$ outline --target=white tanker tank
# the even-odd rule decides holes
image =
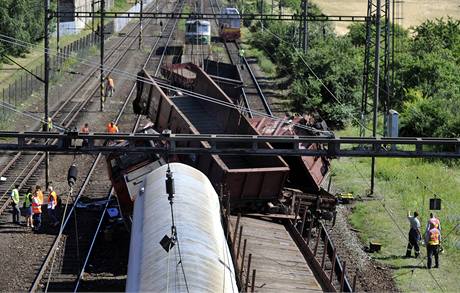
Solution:
[[[220,209],[218,197],[208,178],[198,170],[186,165],[178,163],[171,163],[170,168],[173,173],[175,192],[173,206],[178,242],[167,252],[159,243],[165,235],[171,236],[171,215],[165,181],[166,177],[167,165],[162,166],[146,175],[142,182],[143,187],[134,200],[134,207],[126,292],[133,292],[238,292],[232,260],[220,219]],[[180,248],[181,260],[179,254],[178,248]]]

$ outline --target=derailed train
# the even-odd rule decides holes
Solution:
[[[221,224],[219,199],[213,187],[205,175],[196,169],[181,163],[175,163],[159,166],[158,162],[151,162],[152,166],[147,165],[137,170],[145,172],[142,176],[138,176],[136,180],[137,184],[131,186],[130,195],[134,203],[134,208],[131,237],[127,285],[126,292],[166,292],[170,290],[176,292],[238,292],[232,259]],[[172,216],[165,183],[166,173],[169,166],[173,175],[175,192],[172,206],[175,226],[172,230]],[[167,244],[159,245],[165,235],[173,239],[171,230],[176,231],[177,235],[173,241]]]

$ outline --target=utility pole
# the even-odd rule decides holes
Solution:
[[[44,46],[45,46],[44,51],[44,111],[44,125],[43,130],[49,131],[48,122],[49,115],[48,108],[49,84],[49,68],[50,64],[49,55],[49,27],[50,15],[49,17],[50,9],[50,0],[44,0],[45,18],[44,23],[45,27]],[[49,152],[45,152],[45,184],[47,189],[49,183]]]
[[[56,28],[56,53],[57,51],[56,60],[59,61],[54,63],[58,65],[56,66],[60,66],[60,27],[60,19],[59,15],[60,9],[59,4],[59,0],[57,0],[56,6],[57,4],[56,11],[57,15],[56,20],[57,25]]]
[[[140,8],[140,14],[139,27],[140,25],[139,32],[139,49],[143,48],[142,47],[142,37],[143,27],[142,23],[143,11],[143,0],[139,0]]]
[[[376,17],[375,22],[376,32],[376,40],[374,56],[374,82],[373,119],[373,137],[376,138],[377,136],[378,113],[379,97],[380,89],[379,91],[380,83],[380,48],[381,26],[381,0],[376,1],[378,9],[376,9]],[[375,157],[372,157],[371,176],[371,189],[370,191],[373,195],[375,184],[375,169],[376,161]]]
[[[94,31],[94,22],[95,24],[94,15],[94,5],[95,3],[94,2],[96,1],[92,0],[91,1],[91,13],[92,11],[91,18],[91,28],[93,33]]]
[[[104,73],[104,37],[105,33],[104,32],[104,28],[105,0],[101,0],[100,3],[101,7],[100,8],[100,31],[99,29],[100,37],[100,111],[103,112],[104,110],[105,97],[104,82],[105,78]]]
[[[307,52],[308,48],[308,25],[307,21],[308,11],[308,0],[304,0],[303,3],[303,43],[302,45],[304,54]]]

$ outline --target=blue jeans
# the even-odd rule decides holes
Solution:
[[[13,202],[12,220],[15,223],[19,223],[19,219],[20,213],[19,204],[17,204]]]
[[[52,223],[54,223],[58,222],[58,220],[56,216],[56,210],[54,209],[48,209],[47,212],[48,210],[48,215]]]
[[[33,223],[35,231],[39,231],[41,226],[41,213],[36,213],[34,214],[33,215]]]

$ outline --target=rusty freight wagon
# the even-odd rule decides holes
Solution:
[[[166,129],[170,130],[174,133],[197,134],[258,134],[245,117],[236,109],[212,102],[200,99],[192,94],[184,94],[180,90],[170,91],[168,96],[163,90],[146,71],[141,71],[139,79],[148,79],[148,83],[139,82],[137,96],[133,104],[136,113],[147,115],[154,124],[155,129],[160,132]],[[197,168],[207,175],[217,190],[222,183],[230,196],[232,207],[251,207],[259,208],[268,202],[276,202],[281,194],[284,183],[289,171],[287,164],[281,157],[255,156],[204,155],[192,156],[179,156],[179,160]],[[195,93],[205,95],[222,102],[231,103],[230,99],[204,71],[193,64],[176,64],[169,67],[163,68],[162,74],[175,85],[192,90]],[[228,144],[227,147],[241,147],[241,142]],[[201,142],[199,147],[210,148],[207,143]],[[272,148],[269,144],[264,144],[259,147]]]

